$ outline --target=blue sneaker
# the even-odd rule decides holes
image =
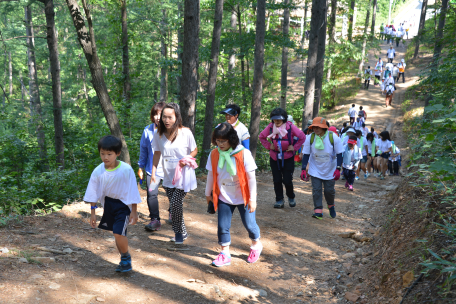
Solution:
[[[293,199],[289,198],[288,197],[289,206],[291,207],[295,207],[296,206],[296,202],[294,198]]]
[[[357,176],[356,175],[355,180],[359,180],[359,176]]]
[[[328,208],[330,213],[331,218],[336,218],[336,215],[335,206],[331,206],[333,207]]]
[[[121,260],[119,264],[115,270],[117,272],[122,272],[122,273],[131,271],[132,270],[132,266],[131,257],[130,255],[126,256],[121,257]]]
[[[314,218],[322,220],[323,218],[323,214],[321,213],[315,213],[311,216]]]
[[[278,201],[274,204],[274,208],[284,208],[284,200],[283,199],[279,201]]]

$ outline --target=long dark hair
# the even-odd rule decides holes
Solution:
[[[166,128],[163,122],[163,114],[166,109],[170,109],[174,110],[176,120],[174,124],[170,129],[170,133],[169,131],[170,137],[167,139],[174,143],[174,139],[175,140],[178,134],[179,129],[183,128],[182,121],[182,119],[179,105],[175,103],[168,103],[163,107],[160,118],[160,122],[158,126],[158,132],[160,136],[162,136],[166,130]]]
[[[391,141],[389,132],[387,131],[383,131],[378,135],[380,136],[382,141],[386,141],[387,140]]]
[[[152,123],[156,123],[155,122],[154,116],[158,113],[156,112],[161,112],[163,108],[166,104],[165,102],[157,102],[159,103],[155,103],[152,108],[150,114],[150,118]]]

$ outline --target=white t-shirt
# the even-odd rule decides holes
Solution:
[[[244,200],[242,194],[238,176],[231,176],[226,170],[226,161],[224,166],[221,170],[217,165],[217,172],[218,178],[217,182],[220,190],[220,194],[219,199],[228,204],[235,205],[239,205],[244,204]],[[243,151],[237,153],[243,153],[245,171],[250,172],[255,171],[257,168],[256,164],[251,153],[248,149],[243,149]],[[212,168],[211,155],[209,155],[206,167],[208,171],[212,172]],[[232,155],[244,146],[240,145],[230,154]],[[231,156],[232,164],[236,164],[235,156]]]
[[[245,140],[251,137],[247,128],[243,123],[238,120],[234,125],[235,125],[235,127],[233,126],[238,135],[241,144],[243,140]]]
[[[188,155],[197,148],[196,142],[190,129],[183,127],[185,128],[180,129],[174,142],[170,142],[166,137],[165,134],[161,135],[161,136],[157,133],[152,144],[154,151],[160,151],[164,176],[163,181],[163,186],[170,188],[184,189],[183,180],[188,184],[185,188],[190,188],[192,190],[196,188],[196,176],[193,169],[190,173],[191,176],[186,175],[186,178],[182,178],[177,181],[176,185],[171,184],[174,176],[175,169],[181,159]]]
[[[387,153],[390,147],[391,149],[392,145],[391,141],[387,140],[383,141],[384,140],[377,140],[376,142],[377,150],[381,150],[383,153]]]
[[[394,47],[393,49],[388,49],[387,52],[388,58],[394,58],[395,51]]]
[[[131,209],[131,205],[141,203],[141,199],[138,188],[135,174],[131,166],[121,161],[119,165],[116,169],[107,171],[103,163],[96,167],[92,173],[83,200],[86,202],[93,203],[100,202],[104,207],[105,197],[107,196],[111,198],[120,200]]]
[[[357,145],[361,150],[362,152],[362,156],[367,156],[367,153],[365,148],[368,144],[368,143],[367,139],[363,136],[360,138],[358,138]]]
[[[374,130],[373,134],[376,139],[380,138],[379,137],[377,132],[375,131]]]
[[[357,121],[356,120],[353,124],[353,128],[356,130],[361,130],[362,126],[361,118],[359,122]]]
[[[307,136],[303,148],[303,154],[310,154],[309,163],[309,175],[316,177],[323,180],[330,180],[334,179],[333,175],[337,164],[334,160],[335,155],[344,152],[344,148],[339,137],[333,135],[334,146],[330,143],[329,134],[323,139],[324,149],[320,150],[315,148],[316,141],[315,139],[312,145],[310,145],[311,135]]]
[[[348,115],[351,117],[356,117],[356,116],[358,112],[357,112],[355,107],[353,107],[348,110]]]
[[[366,137],[369,132],[369,129],[366,127],[362,128],[361,129],[362,133],[363,131],[363,136]]]
[[[394,76],[398,76],[399,72],[399,68],[395,66],[394,68],[393,66],[392,75]]]
[[[392,151],[389,158],[389,160],[390,160],[394,162],[394,161],[398,161],[400,158],[400,151],[398,147],[396,145],[396,149],[394,150],[396,150],[394,154],[399,154],[395,157],[392,157],[393,153]]]

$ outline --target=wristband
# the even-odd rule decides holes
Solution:
[[[95,206],[91,206],[91,210],[97,209],[99,207]]]
[[[341,171],[341,166],[337,166],[336,169],[340,171]]]

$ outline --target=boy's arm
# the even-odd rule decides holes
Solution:
[[[137,208],[137,204],[133,204],[131,205],[132,209],[132,212],[131,210],[129,225],[135,225],[137,223],[138,219]]]
[[[96,216],[95,212],[96,208],[96,203],[90,203],[91,207],[91,211],[90,224],[92,228],[96,228]]]

